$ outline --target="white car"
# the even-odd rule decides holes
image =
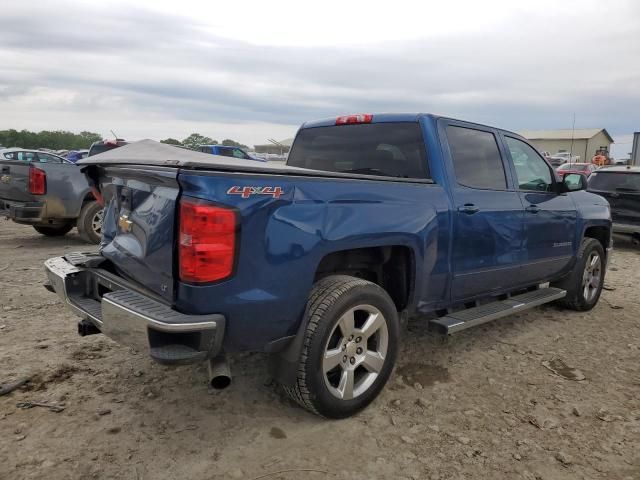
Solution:
[[[559,166],[565,163],[574,163],[580,161],[580,156],[576,155],[572,157],[570,152],[559,152],[549,157],[550,163],[555,167]]]

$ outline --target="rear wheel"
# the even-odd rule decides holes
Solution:
[[[91,243],[98,244],[101,239],[103,215],[103,207],[99,205],[95,200],[84,204],[82,208],[77,222],[77,226],[79,234],[86,242]]]
[[[579,250],[576,264],[570,274],[560,281],[552,284],[555,287],[561,288],[567,291],[567,296],[563,299],[558,301],[559,304],[567,308],[579,311],[587,311],[592,309],[597,303],[601,294],[605,276],[605,257],[604,250],[600,242],[592,238],[583,239]]]
[[[33,228],[39,233],[46,236],[53,236],[53,237],[66,235],[73,227],[71,223],[58,226],[34,226]]]
[[[310,296],[306,313],[307,326],[303,348],[300,358],[296,383],[285,388],[290,397],[309,411],[330,418],[343,418],[353,415],[364,408],[375,399],[389,378],[397,356],[399,331],[397,311],[388,294],[378,285],[351,276],[330,276],[317,283]]]

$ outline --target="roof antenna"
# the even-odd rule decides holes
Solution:
[[[113,130],[110,130],[110,131],[116,140],[118,140],[118,138],[116,134]]]

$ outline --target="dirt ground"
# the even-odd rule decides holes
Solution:
[[[127,479],[379,479],[640,479],[640,250],[618,237],[602,299],[591,313],[578,313],[547,306],[461,333],[445,341],[429,334],[424,321],[412,321],[403,339],[398,368],[381,396],[363,413],[345,421],[329,421],[318,418],[293,405],[268,378],[263,354],[242,355],[232,358],[234,381],[230,388],[218,394],[207,391],[205,370],[201,365],[168,369],[99,335],[83,338],[76,335],[76,320],[54,295],[42,288],[44,259],[71,251],[90,250],[74,232],[62,238],[44,238],[31,228],[0,220],[0,385],[31,375],[30,383],[0,398],[0,479],[122,478]],[[65,410],[57,414],[44,408],[20,409],[16,404],[28,401],[63,405]]]

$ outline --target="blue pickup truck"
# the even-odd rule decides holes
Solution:
[[[263,161],[267,161],[265,160],[251,156],[241,148],[236,146],[228,146],[216,144],[210,145],[201,145],[197,148],[200,152],[207,153],[220,156],[230,157],[247,160]]]
[[[134,143],[78,162],[105,202],[103,233],[99,254],[69,254],[46,261],[49,287],[82,319],[77,326],[81,335],[101,332],[122,344],[138,346],[163,365],[208,361],[211,387],[222,388],[231,380],[226,355],[241,351],[268,352],[271,372],[293,399],[310,411],[329,418],[344,418],[366,407],[384,387],[397,359],[401,319],[423,315],[435,332],[447,335],[551,301],[575,311],[593,309],[599,298],[612,245],[610,208],[603,198],[585,191],[585,177],[574,173],[558,179],[550,166],[526,140],[514,133],[482,125],[425,114],[365,114],[304,123],[298,132],[286,165],[260,164],[188,151],[150,141]]]

